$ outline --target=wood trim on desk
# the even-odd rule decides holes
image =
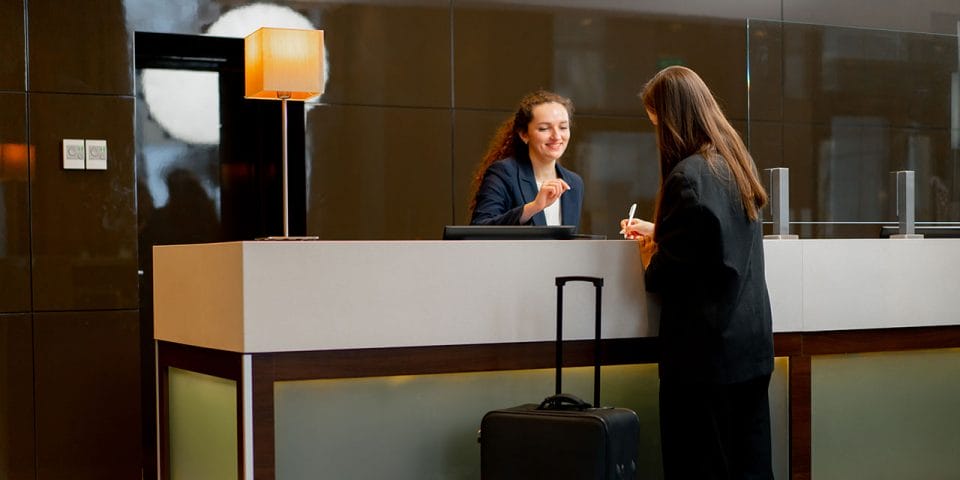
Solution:
[[[913,327],[878,329],[814,332],[803,333],[803,354],[807,356],[837,354],[912,350],[960,347],[960,326],[944,326],[940,327]]]
[[[811,475],[811,358],[807,356],[790,357],[789,368],[789,396],[790,434],[790,472],[792,480],[809,480]]]
[[[272,358],[274,381],[282,381],[403,375],[431,374],[549,368],[555,365],[554,342],[526,342],[516,343],[385,348],[299,352],[283,352],[255,355],[259,359]],[[605,365],[645,363],[654,363],[657,358],[658,340],[654,337],[603,340],[601,346],[601,363]],[[564,341],[564,364],[568,367],[593,365],[593,341]]]
[[[275,435],[274,384],[276,377],[274,366],[274,357],[270,354],[254,354],[252,360],[252,383],[253,447],[254,478],[260,480],[273,480],[275,476]]]

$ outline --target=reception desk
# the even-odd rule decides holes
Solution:
[[[553,364],[557,276],[584,275],[604,277],[602,362],[615,378],[617,366],[647,366],[624,383],[648,382],[654,392],[638,402],[655,402],[657,304],[644,290],[639,255],[634,242],[579,240],[575,241],[444,241],[296,242],[268,241],[154,247],[155,336],[157,349],[161,478],[178,478],[178,467],[202,473],[204,466],[190,465],[191,448],[176,444],[190,424],[176,420],[178,409],[197,401],[183,385],[199,385],[208,380],[190,372],[233,382],[211,387],[232,402],[233,450],[219,461],[236,467],[228,474],[247,479],[303,478],[293,467],[284,467],[286,451],[296,449],[280,428],[293,422],[289,387],[321,388],[310,381],[338,379],[382,379],[392,386],[403,379],[449,374],[440,392],[456,392],[456,382],[487,381],[492,377],[468,377],[473,372],[546,372]],[[779,469],[794,478],[807,478],[818,470],[812,459],[817,448],[811,438],[818,425],[812,410],[813,386],[819,381],[813,359],[819,356],[955,348],[960,346],[960,241],[944,239],[896,240],[765,240],[766,273],[772,304],[780,389],[783,395]],[[593,286],[571,284],[565,291],[566,364],[574,367],[592,364]],[[520,389],[526,380],[511,375],[477,388],[484,393],[515,381]],[[436,478],[475,478],[473,469],[455,473],[452,466]],[[364,478],[348,475],[328,472],[331,478]],[[363,410],[340,415],[364,415]]]

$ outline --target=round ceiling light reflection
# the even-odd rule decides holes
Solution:
[[[219,76],[218,72],[164,69],[144,69],[140,72],[144,100],[151,115],[162,128],[173,137],[187,143],[205,145],[215,145],[220,143],[220,119]],[[290,8],[271,4],[258,3],[229,10],[208,28],[204,35],[223,37],[245,37],[257,29],[263,27],[306,29],[317,28],[306,17]]]

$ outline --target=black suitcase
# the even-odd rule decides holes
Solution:
[[[600,369],[600,322],[602,278],[577,276],[556,278],[557,296],[556,393],[539,404],[527,404],[505,409],[490,411],[482,419],[479,438],[481,453],[481,478],[485,480],[524,479],[565,479],[588,480],[635,479],[638,453],[639,419],[634,411],[623,408],[599,407]],[[563,286],[570,281],[583,281],[593,283],[596,289],[594,392],[593,406],[572,395],[562,393],[562,320]]]

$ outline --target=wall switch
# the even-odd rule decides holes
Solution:
[[[63,168],[68,170],[85,168],[85,149],[84,140],[80,139],[63,139],[62,144],[62,156]]]
[[[86,169],[91,170],[107,170],[107,145],[106,140],[93,140],[87,139],[85,140],[86,154]]]

